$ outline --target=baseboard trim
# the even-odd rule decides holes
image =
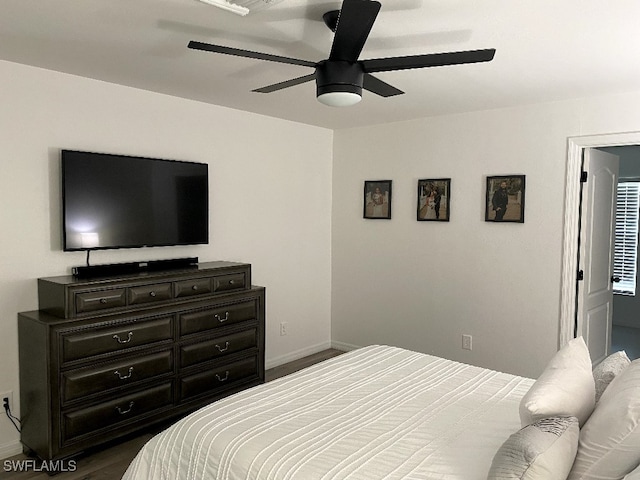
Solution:
[[[297,350],[293,352],[273,358],[267,359],[265,362],[265,369],[271,369],[290,362],[298,360],[307,356],[315,354],[328,349],[332,348],[332,342],[327,341]]]
[[[17,440],[15,441],[0,445],[0,459],[6,459],[14,456],[23,453],[21,441]]]
[[[360,346],[336,341],[331,341],[331,348],[333,348],[339,350],[346,351],[344,352],[355,350],[356,350],[363,347]]]

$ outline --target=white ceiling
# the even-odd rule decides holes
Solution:
[[[0,0],[0,59],[11,61],[333,129],[385,123],[423,117],[612,93],[640,90],[640,0],[381,0],[382,8],[360,59],[491,48],[498,49],[493,62],[382,73],[375,75],[407,93],[385,99],[365,91],[362,102],[354,107],[334,108],[317,103],[313,81],[270,94],[252,93],[256,88],[312,73],[310,68],[186,49],[190,39],[314,61],[327,58],[334,34],[322,23],[322,13],[340,7],[340,1],[287,0],[244,17],[192,0]]]

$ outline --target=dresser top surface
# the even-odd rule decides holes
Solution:
[[[217,270],[223,273],[225,270],[237,268],[245,268],[250,266],[250,264],[237,262],[223,261],[213,261],[200,263],[184,268],[139,272],[114,276],[105,276],[85,278],[78,277],[71,275],[56,276],[40,278],[39,281],[44,281],[68,286],[81,285],[89,283],[94,284],[103,282],[106,283],[116,281],[141,280],[168,277],[188,276],[197,273],[213,273]]]

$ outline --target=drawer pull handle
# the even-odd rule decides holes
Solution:
[[[128,343],[132,340],[133,334],[132,330],[131,332],[130,330],[127,335],[127,339],[126,340],[122,340],[118,334],[114,334],[112,338],[113,338],[120,344],[124,344]]]
[[[230,345],[229,341],[225,342],[225,346],[224,347],[220,347],[220,345],[216,344],[215,346],[221,353],[227,351]]]
[[[235,280],[231,280],[227,283],[229,283],[229,285],[233,285],[235,284]]]
[[[229,311],[226,311],[225,314],[224,318],[217,314],[214,315],[215,319],[222,323],[228,320],[229,318]]]
[[[107,303],[107,299],[105,298],[100,298],[99,302],[102,304],[106,304]]]
[[[198,289],[198,285],[193,285],[192,288],[193,291],[197,291]]]
[[[224,378],[220,377],[220,375],[218,374],[216,374],[216,377],[219,382],[224,382],[228,380],[230,371],[229,373],[228,369],[226,372],[225,370],[225,374]]]
[[[118,370],[114,371],[114,374],[118,376],[120,380],[124,380],[130,378],[134,369],[132,365],[128,370],[128,374],[123,376]]]
[[[152,291],[148,294],[152,297],[156,297],[156,295],[157,295],[155,291]]]
[[[120,406],[116,406],[116,409],[119,414],[122,415],[128,414],[132,409],[134,405],[134,401],[130,401],[129,405],[127,410],[122,410]]]

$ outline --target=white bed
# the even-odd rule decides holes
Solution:
[[[267,480],[362,479],[485,480],[495,453],[508,436],[520,428],[519,402],[534,380],[463,364],[436,357],[387,346],[371,346],[347,353],[288,376],[242,392],[209,405],[181,420],[149,441],[135,458],[123,478],[127,480],[227,480],[254,479]]]

